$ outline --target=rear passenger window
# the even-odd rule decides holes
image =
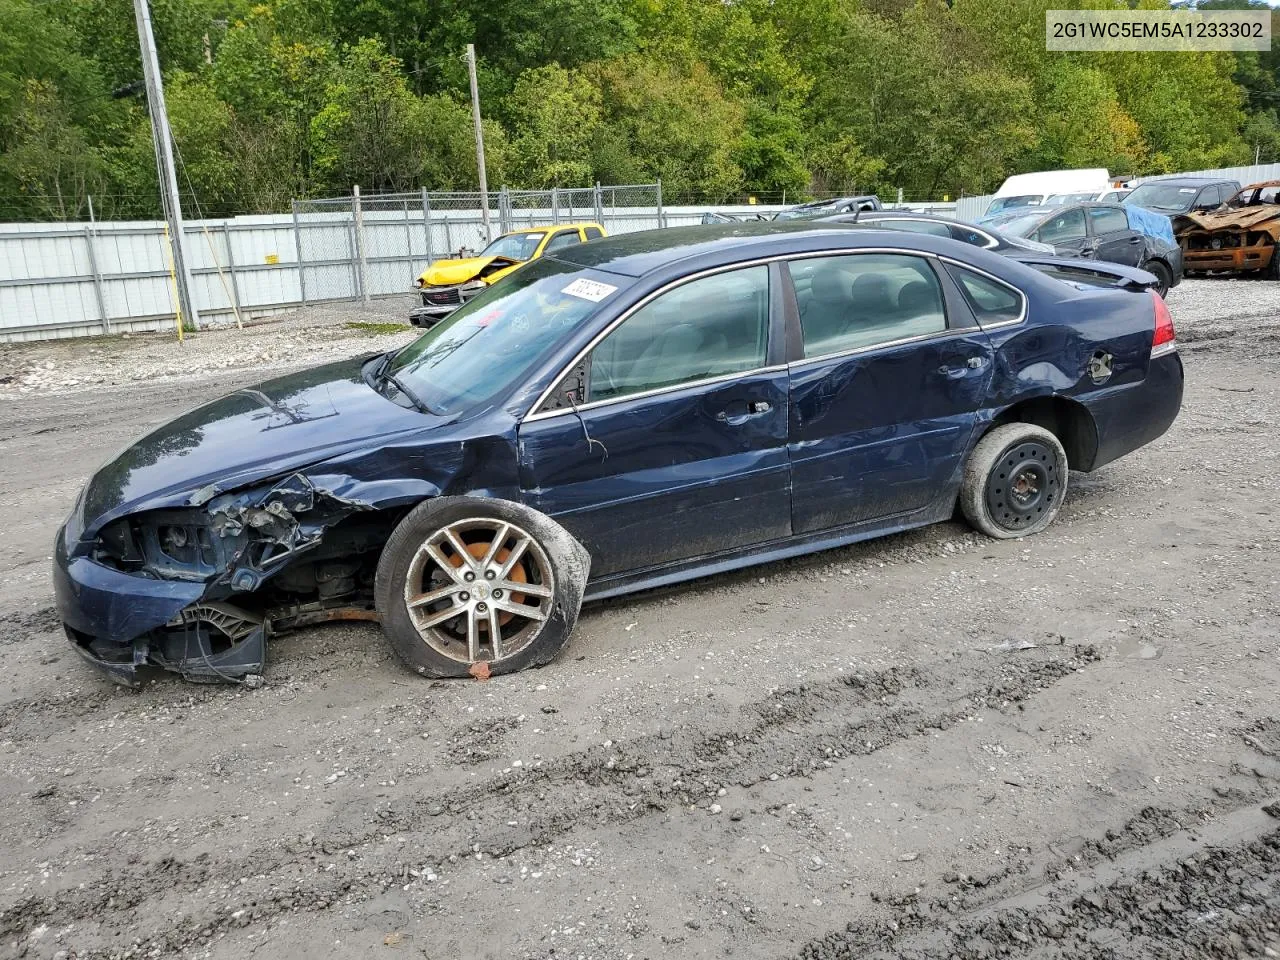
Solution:
[[[920,257],[891,254],[858,254],[843,256],[797,260],[789,263],[800,311],[805,358],[816,357],[883,344],[946,330],[946,318],[940,284],[929,263]]]
[[[964,268],[949,263],[948,268],[959,284],[980,325],[987,326],[997,323],[1018,320],[1023,314],[1023,299],[1021,293],[1003,284]]]
[[[1126,214],[1120,209],[1101,207],[1089,208],[1089,215],[1095,235],[1109,234],[1128,230],[1129,226]]]
[[[758,266],[717,274],[685,283],[657,297],[621,323],[591,352],[589,401],[615,398],[714,377],[753,370],[765,366],[769,319],[769,292],[768,267]]]
[[[601,228],[589,226],[585,228],[585,234],[588,241],[603,238],[603,233]]]

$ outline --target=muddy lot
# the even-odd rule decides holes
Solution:
[[[569,649],[546,669],[488,681],[425,683],[403,670],[372,625],[318,627],[279,640],[261,689],[197,686],[164,676],[135,693],[118,688],[80,663],[59,635],[47,576],[53,535],[89,472],[147,427],[268,371],[386,347],[410,335],[379,326],[400,315],[395,303],[366,314],[324,310],[241,332],[199,334],[183,350],[155,338],[0,348],[0,890],[0,957],[545,958],[1031,958],[1269,957],[1280,956],[1280,488],[1280,284],[1193,280],[1169,297],[1189,377],[1184,413],[1166,438],[1092,476],[1076,475],[1058,523],[1033,540],[992,543],[957,523],[586,608]]]

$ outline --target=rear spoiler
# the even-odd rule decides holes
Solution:
[[[1012,254],[1013,259],[1048,273],[1055,272],[1067,275],[1078,274],[1082,280],[1097,282],[1102,280],[1117,288],[1141,291],[1158,289],[1159,283],[1158,278],[1144,270],[1119,264],[1101,261],[1063,258],[1049,255],[1038,255],[1029,252]]]

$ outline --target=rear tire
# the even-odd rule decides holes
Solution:
[[[1162,298],[1166,297],[1172,283],[1172,272],[1169,266],[1158,260],[1149,260],[1141,268],[1156,276],[1158,281],[1157,291]]]
[[[1018,422],[996,427],[978,442],[965,465],[959,501],[964,516],[975,529],[995,539],[1013,539],[1040,532],[1052,522],[1063,504],[1068,482],[1068,464],[1064,447],[1051,432],[1033,424]]]
[[[1272,256],[1269,264],[1264,273],[1264,277],[1269,280],[1280,281],[1280,244],[1273,245]]]
[[[563,648],[576,622],[591,562],[586,550],[550,518],[511,501],[465,497],[445,497],[426,501],[409,513],[393,531],[379,560],[375,586],[375,600],[385,634],[398,656],[418,674],[439,678],[509,673],[548,662]]]

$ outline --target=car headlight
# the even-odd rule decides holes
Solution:
[[[463,292],[474,292],[485,289],[488,285],[486,281],[477,278],[466,282],[460,285],[459,289]]]

